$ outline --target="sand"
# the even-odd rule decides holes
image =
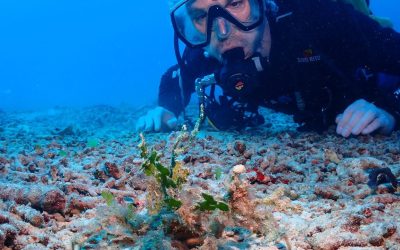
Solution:
[[[181,171],[182,183],[180,187],[167,189],[168,195],[183,203],[178,210],[162,209],[163,194],[157,181],[153,176],[146,176],[141,167],[145,160],[140,155],[140,135],[134,131],[136,119],[147,112],[148,108],[96,106],[78,109],[61,107],[41,112],[0,112],[0,249],[277,249],[352,249],[400,249],[400,192],[384,179],[377,183],[371,182],[372,174],[387,169],[396,177],[400,179],[400,132],[394,132],[390,136],[372,135],[344,138],[336,135],[333,128],[323,134],[298,132],[290,117],[267,110],[261,110],[267,121],[262,126],[241,131],[224,132],[216,131],[205,124],[195,138],[183,137],[175,160]],[[153,149],[158,153],[160,163],[169,169],[173,146],[181,131],[144,134],[148,150]],[[229,211],[199,211],[194,208],[203,200],[202,193],[210,194],[216,201],[229,205]],[[196,117],[197,108],[189,108],[192,119]]]

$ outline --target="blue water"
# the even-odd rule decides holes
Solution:
[[[9,110],[49,108],[55,106],[83,106],[99,104],[118,105],[124,103],[132,105],[155,104],[157,97],[157,90],[160,76],[167,67],[175,63],[172,40],[172,28],[169,21],[167,2],[162,0],[149,1],[121,0],[117,1],[93,0],[41,0],[37,1],[27,0],[0,0],[0,108]],[[391,17],[396,28],[400,29],[399,4],[398,0],[371,0],[375,15]]]

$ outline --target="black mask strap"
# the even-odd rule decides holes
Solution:
[[[180,70],[183,71],[186,66],[182,58],[180,51],[179,44],[179,40],[178,36],[176,32],[174,32],[174,48],[175,54]]]

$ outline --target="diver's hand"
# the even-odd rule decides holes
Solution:
[[[177,119],[174,113],[162,107],[157,107],[147,112],[149,113],[146,114],[146,115],[139,118],[136,124],[136,131],[141,131],[150,132],[154,131],[158,132],[162,130],[167,130],[174,129],[177,125]]]
[[[370,103],[363,99],[359,99],[347,107],[344,112],[336,117],[337,128],[336,129],[337,134],[347,137],[351,134],[355,135],[364,134],[368,134],[373,132],[379,129],[379,133],[388,134],[392,132],[394,128],[395,124],[395,120],[393,116],[384,110],[379,108],[372,103]]]

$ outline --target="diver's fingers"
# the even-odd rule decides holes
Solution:
[[[159,112],[155,111],[152,117],[153,117],[154,125],[154,131],[159,132],[161,130],[162,124],[162,114]]]
[[[377,115],[376,110],[372,109],[369,109],[361,118],[353,128],[352,127],[351,133],[354,135],[358,135],[372,122],[377,118]]]
[[[343,112],[340,120],[337,126],[337,132],[338,134],[342,134],[343,130],[347,125],[348,121],[351,119],[353,112],[353,107],[351,104],[350,106],[346,108],[344,112]]]
[[[349,121],[351,120],[354,112],[360,109],[367,103],[369,103],[362,99],[360,99],[354,102],[345,109],[339,122],[337,128],[337,133],[343,135],[348,133],[351,132],[351,128],[350,131],[347,131],[348,129]]]
[[[342,127],[342,130],[340,134],[345,137],[348,137],[351,133],[351,132],[354,127],[360,120],[363,115],[363,111],[356,111],[352,113],[352,115],[347,123],[347,124],[344,125],[344,127]]]
[[[377,120],[379,120],[379,125],[380,133],[389,135],[394,129],[396,121],[394,117],[389,113],[382,109],[378,108],[377,109]]]
[[[372,123],[370,123],[367,127],[363,129],[361,133],[365,135],[371,133],[379,128],[380,128],[381,124],[380,120],[379,119],[375,119]]]
[[[135,126],[136,132],[138,132],[142,131],[145,127],[145,119],[144,117],[140,117],[136,123],[136,128]]]
[[[145,121],[145,126],[144,131],[149,132],[151,132],[152,131],[154,127],[154,123],[153,118],[149,113],[147,116],[146,114]]]
[[[178,121],[174,113],[164,108],[162,110],[162,123],[165,127],[163,128],[170,130],[170,129],[174,129],[177,125]]]
[[[338,116],[337,114],[335,121],[337,125],[336,128],[336,133],[339,134],[341,133],[342,127],[339,127],[339,122],[340,124],[342,117],[343,119],[343,114],[339,114]]]
[[[176,117],[173,117],[166,122],[168,123],[166,123],[169,129],[174,129],[177,125],[178,121]]]

